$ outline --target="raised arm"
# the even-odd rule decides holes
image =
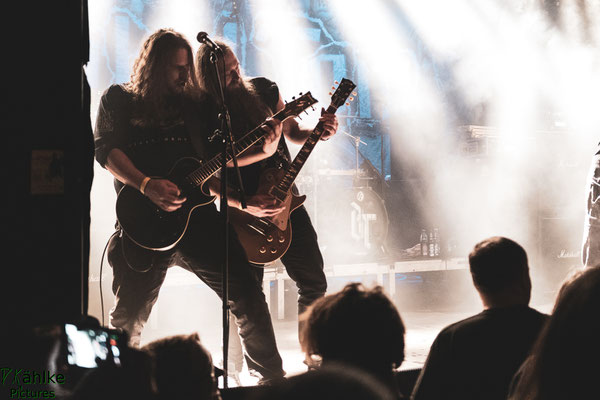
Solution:
[[[283,122],[283,135],[294,144],[303,145],[312,132],[315,127],[307,128],[301,127],[295,119],[291,118]],[[325,109],[322,109],[319,121],[322,121],[324,125],[324,132],[321,138],[324,141],[335,135],[338,127],[338,121],[335,114],[329,114],[325,113]],[[278,111],[284,108],[284,104],[283,99],[280,95],[277,107]]]
[[[268,119],[263,126],[263,130],[266,131],[262,145],[256,145],[251,147],[237,157],[239,167],[240,166],[246,166],[257,162],[267,158],[274,154],[277,149],[278,143],[282,134],[283,126],[282,122],[275,119]],[[233,162],[231,161],[226,165],[229,167],[233,167]]]

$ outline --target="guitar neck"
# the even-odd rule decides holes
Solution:
[[[288,193],[299,173],[321,137],[324,131],[322,122],[319,122],[315,128],[309,136],[300,150],[284,176],[277,185],[277,189],[283,193]],[[330,105],[326,111],[326,113],[332,114],[336,112],[337,108],[332,105]]]
[[[220,153],[191,173],[187,177],[188,182],[194,187],[199,187],[207,180],[221,169],[223,165],[231,161],[234,158],[229,147],[226,153],[226,160],[224,164],[223,159],[223,153]],[[236,156],[238,156],[257,142],[263,137],[265,133],[261,128],[262,124],[261,124],[238,140],[233,143],[233,150]],[[282,121],[287,117],[283,110],[271,116],[272,118]]]

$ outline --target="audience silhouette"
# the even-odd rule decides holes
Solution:
[[[451,399],[484,399],[488,400],[505,399],[512,377],[526,357],[548,317],[529,307],[531,283],[526,252],[518,243],[503,237],[492,237],[477,244],[469,255],[469,265],[473,282],[485,308],[481,313],[448,326],[441,331],[433,342],[425,364],[415,385],[411,398],[415,400]]]
[[[155,364],[157,389],[160,399],[193,399],[204,400],[220,398],[211,355],[203,346],[197,333],[187,335],[175,335],[155,340],[143,346],[142,349],[152,356]]]
[[[78,382],[71,394],[63,398],[67,400],[104,400],[108,399],[123,400],[158,400],[156,384],[154,377],[154,365],[151,356],[137,349],[127,348],[121,359],[121,365],[116,365],[110,362],[102,363],[96,368],[89,370]]]
[[[361,283],[349,283],[339,292],[327,295],[315,301],[301,317],[305,320],[300,337],[302,349],[309,358],[320,357],[322,366],[332,363],[352,366],[370,374],[399,398],[403,398],[397,385],[394,370],[400,366],[404,359],[404,341],[405,327],[397,309],[379,285],[368,291]]]
[[[68,384],[31,386],[38,392],[51,391],[58,399],[133,399],[158,400],[179,398],[205,400],[345,399],[404,400],[403,392],[412,391],[411,400],[448,399],[525,400],[600,399],[600,390],[594,385],[600,369],[596,362],[600,357],[600,265],[577,270],[564,281],[557,294],[551,318],[529,307],[531,287],[527,254],[519,244],[508,238],[496,236],[477,243],[469,255],[469,266],[474,286],[480,296],[484,310],[478,314],[452,324],[441,330],[434,341],[415,385],[402,386],[399,369],[404,360],[406,328],[398,310],[379,285],[368,290],[362,283],[349,283],[341,290],[318,299],[301,315],[300,343],[309,365],[309,371],[262,386],[219,389],[211,356],[197,333],[174,335],[155,340],[138,349],[128,346],[120,347],[119,359],[96,360],[98,366],[89,370],[67,363],[67,344],[64,324],[52,324],[34,329],[29,335],[14,335],[10,345],[4,343],[1,360],[8,365],[25,365],[33,371],[44,370],[69,376]],[[80,329],[102,329],[94,318],[81,322]]]
[[[354,400],[393,400],[397,398],[376,379],[369,374],[365,374],[362,370],[346,364],[338,364],[331,362],[320,368],[287,378],[270,386],[258,388],[247,397],[248,400],[329,400],[333,399]]]
[[[577,272],[564,282],[560,290],[550,319],[537,340],[530,355],[513,380],[509,400],[599,399],[600,391],[597,384],[600,368],[598,361],[600,357],[600,347],[598,339],[600,335],[600,264]]]

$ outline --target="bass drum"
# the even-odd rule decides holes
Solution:
[[[368,187],[357,187],[350,189],[346,189],[337,195],[325,196],[329,199],[323,203],[323,197],[320,196],[321,210],[318,214],[319,240],[325,253],[333,257],[333,262],[358,256],[373,256],[381,254],[388,232],[389,218],[383,201],[378,194]]]

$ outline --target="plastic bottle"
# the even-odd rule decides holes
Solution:
[[[435,249],[434,236],[433,231],[430,231],[429,234],[429,257],[434,257],[435,255]]]
[[[426,256],[428,256],[428,251],[429,253],[428,246],[428,237],[427,233],[425,229],[422,229],[420,238],[421,250],[421,255],[425,257]]]

